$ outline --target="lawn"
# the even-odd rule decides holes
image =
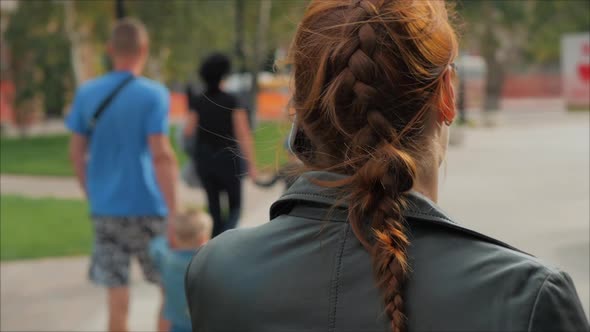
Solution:
[[[67,200],[47,198],[35,199],[9,195],[1,195],[0,200],[0,261],[10,260],[90,254],[92,239],[91,224],[89,220],[86,203],[80,200]]]
[[[57,136],[49,136],[29,138],[0,138],[0,173],[42,175],[49,175],[62,176],[73,175],[73,171],[69,162],[67,149],[68,143],[68,136],[64,135]]]
[[[260,124],[254,132],[255,140],[255,148],[257,160],[257,167],[263,170],[276,170],[280,164],[287,162],[287,152],[285,148],[285,141],[290,129],[290,124],[284,123],[265,122]]]
[[[70,165],[67,153],[68,135],[57,135],[29,138],[0,138],[0,173],[7,174],[64,176],[73,176],[73,171]],[[265,170],[274,169],[277,164],[285,161],[286,155],[283,146],[284,139],[288,132],[288,124],[272,122],[265,122],[260,124],[254,132],[258,167]],[[185,161],[186,157],[178,148],[174,139],[175,131],[173,128],[170,133],[175,150],[181,163]]]

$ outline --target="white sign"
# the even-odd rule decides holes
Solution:
[[[590,32],[588,33],[572,34],[563,36],[561,45],[562,49],[561,55],[563,96],[568,108],[578,108],[590,109]]]

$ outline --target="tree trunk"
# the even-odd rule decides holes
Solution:
[[[115,5],[115,9],[116,19],[118,20],[122,19],[126,17],[126,12],[124,4],[124,0],[116,0]]]
[[[499,110],[499,101],[501,97],[504,75],[504,64],[501,60],[501,43],[499,39],[500,32],[496,31],[499,27],[499,23],[495,21],[494,17],[497,17],[495,9],[490,2],[485,2],[487,14],[483,22],[484,26],[484,31],[482,41],[482,55],[486,63],[487,68],[486,73],[484,108],[484,112]]]
[[[458,124],[462,125],[467,122],[466,109],[466,97],[465,93],[466,87],[466,81],[465,69],[462,65],[459,71],[459,81],[457,95],[457,102],[456,106],[458,111]]]
[[[164,79],[162,71],[162,67],[164,62],[164,55],[162,50],[159,50],[159,52],[155,53],[148,58],[146,69],[148,76],[155,80],[163,83]]]
[[[82,83],[84,74],[83,75],[84,65],[82,58],[82,36],[76,26],[76,18],[75,1],[65,0],[61,2],[64,6],[65,29],[70,43],[70,47],[72,68],[74,73],[75,87],[77,87]]]
[[[245,6],[244,0],[235,0],[235,56],[237,64],[238,72],[243,73],[247,71],[246,64],[245,54],[244,47],[244,39],[245,30],[244,19],[245,11],[244,4]]]
[[[485,96],[484,111],[498,111],[500,108],[500,103],[505,74],[504,73],[504,65],[492,57],[491,59],[486,59],[487,65],[486,79]]]
[[[251,93],[250,97],[252,110],[251,115],[251,122],[255,122],[258,105],[257,104],[257,96],[259,91],[258,82],[258,74],[264,65],[267,52],[267,33],[269,26],[270,20],[271,4],[272,6],[271,0],[260,0],[260,5],[258,15],[258,23],[255,44],[255,49],[252,70],[252,76]]]

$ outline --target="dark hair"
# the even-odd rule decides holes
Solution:
[[[219,85],[221,81],[226,75],[230,73],[231,69],[231,62],[229,58],[225,55],[220,53],[215,53],[208,56],[203,62],[200,67],[199,74],[206,85],[206,90],[209,92],[214,92],[219,90]]]
[[[452,74],[451,64],[458,52],[456,35],[450,24],[444,2],[420,0],[314,0],[308,8],[295,36],[290,54],[293,65],[295,90],[292,103],[296,113],[296,124],[308,141],[308,152],[297,154],[309,170],[330,170],[348,176],[343,180],[334,182],[316,181],[325,186],[342,188],[344,198],[349,202],[348,217],[353,233],[372,256],[376,284],[382,291],[386,314],[391,320],[391,330],[397,332],[406,330],[402,289],[410,269],[406,252],[409,242],[402,213],[405,203],[405,194],[412,189],[419,166],[417,157],[426,152],[424,130],[433,110],[449,110],[442,92],[448,88],[445,78]],[[445,119],[452,120],[453,114],[444,114]]]

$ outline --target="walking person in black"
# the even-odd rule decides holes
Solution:
[[[201,65],[199,73],[206,86],[205,90],[202,94],[196,95],[189,93],[188,97],[190,112],[188,122],[184,130],[185,137],[196,137],[195,151],[191,153],[196,165],[196,171],[200,178],[207,195],[209,211],[214,221],[212,236],[216,236],[224,231],[235,227],[240,216],[242,196],[242,176],[248,174],[255,179],[256,173],[252,134],[249,125],[247,111],[239,105],[237,98],[223,91],[221,87],[221,80],[231,71],[231,64],[229,58],[222,54],[211,54]],[[227,194],[228,209],[221,209],[221,193]]]

